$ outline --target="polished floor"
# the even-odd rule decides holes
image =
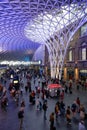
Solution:
[[[42,111],[38,111],[36,110],[36,106],[34,105],[29,104],[29,96],[28,92],[27,95],[24,90],[23,94],[23,95],[24,96],[19,98],[24,99],[26,104],[25,109],[24,118],[23,127],[20,129],[19,126],[19,122],[17,114],[18,112],[19,107],[17,107],[14,101],[10,96],[8,92],[8,95],[9,101],[7,109],[7,111],[5,111],[0,108],[0,130],[46,130],[50,130],[49,116],[52,111],[53,113],[55,104],[57,101],[57,99],[55,99],[49,98],[48,101],[47,119],[48,120],[44,120],[43,115],[43,109]],[[75,85],[73,85],[73,93],[71,94],[65,94],[64,102],[65,102],[67,108],[67,105],[71,105],[72,103],[77,97],[78,96],[80,97],[81,103],[83,103],[84,104],[86,109],[87,109],[87,89],[86,91],[81,89],[78,92],[76,89]],[[58,121],[57,123],[55,119],[55,125],[57,129],[58,130],[78,130],[78,121],[74,122],[75,121],[72,121],[72,125],[71,126],[67,126],[66,123],[66,119],[62,117],[59,117]],[[87,129],[87,120],[85,123]],[[8,89],[8,84],[6,86]],[[33,87],[33,84],[32,85]]]

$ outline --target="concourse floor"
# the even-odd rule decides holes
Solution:
[[[36,106],[34,105],[29,104],[29,96],[28,92],[27,95],[24,90],[23,95],[24,96],[20,98],[25,100],[26,107],[25,105],[25,109],[24,118],[23,124],[23,127],[20,129],[19,126],[19,120],[17,114],[19,107],[17,107],[14,101],[10,96],[8,92],[9,101],[7,109],[7,111],[3,111],[0,107],[0,130],[45,130],[50,130],[50,127],[49,116],[51,112],[54,112],[54,108],[55,104],[57,101],[57,99],[49,98],[48,101],[47,119],[48,120],[44,120],[43,115],[43,109],[42,111],[38,111],[36,110]],[[81,101],[81,103],[83,103],[84,104],[86,109],[87,109],[87,90],[85,91],[86,90],[81,90],[81,88],[78,92],[75,87],[74,85],[73,88],[73,93],[71,94],[65,94],[64,102],[66,105],[67,108],[67,105],[71,105],[75,99],[79,96]],[[66,123],[66,119],[62,117],[59,117],[58,121],[57,123],[55,119],[55,125],[57,129],[58,130],[78,130],[78,121],[74,122],[72,120],[72,124],[71,126],[67,126]],[[87,120],[85,123],[87,129]]]

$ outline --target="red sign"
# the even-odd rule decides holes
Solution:
[[[58,88],[62,88],[63,87],[59,84],[49,84],[48,87],[50,89]]]

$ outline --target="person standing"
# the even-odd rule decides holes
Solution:
[[[46,114],[48,106],[47,105],[47,101],[44,101],[43,105],[44,115],[44,119],[46,120],[47,119]]]

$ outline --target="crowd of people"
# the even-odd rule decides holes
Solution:
[[[24,98],[23,100],[24,94],[25,92],[28,97],[29,97],[29,103],[30,105],[34,105],[37,107],[35,107],[37,111],[42,111],[44,116],[43,115],[44,120],[48,120],[46,119],[49,118],[50,128],[50,130],[56,130],[56,127],[54,122],[58,122],[60,119],[62,117],[66,119],[66,125],[72,125],[72,123],[74,120],[78,120],[78,130],[86,130],[85,125],[85,119],[87,118],[86,109],[84,105],[80,100],[80,97],[77,97],[74,102],[73,100],[71,107],[68,103],[68,107],[64,102],[64,98],[67,93],[73,94],[73,82],[70,80],[68,84],[65,82],[61,82],[61,86],[62,84],[64,89],[61,91],[58,90],[57,93],[57,98],[56,96],[57,101],[55,104],[54,109],[52,113],[50,113],[49,117],[48,117],[47,112],[47,111],[49,107],[48,103],[51,98],[47,89],[45,89],[49,83],[58,83],[58,80],[52,80],[45,75],[40,75],[39,73],[35,73],[24,71],[19,71],[21,72],[16,74],[20,77],[19,78],[18,84],[15,84],[10,78],[10,77],[5,78],[1,77],[0,93],[1,109],[7,112],[8,112],[7,108],[9,104],[9,100],[8,97],[13,99],[13,100],[18,108],[18,118],[20,122],[20,129],[23,125],[23,120],[25,116],[25,110],[26,104]],[[76,83],[77,86],[82,84],[78,83]],[[32,87],[32,83],[33,81],[33,85]],[[1,80],[4,79],[3,81]],[[79,90],[78,88],[77,90]]]

